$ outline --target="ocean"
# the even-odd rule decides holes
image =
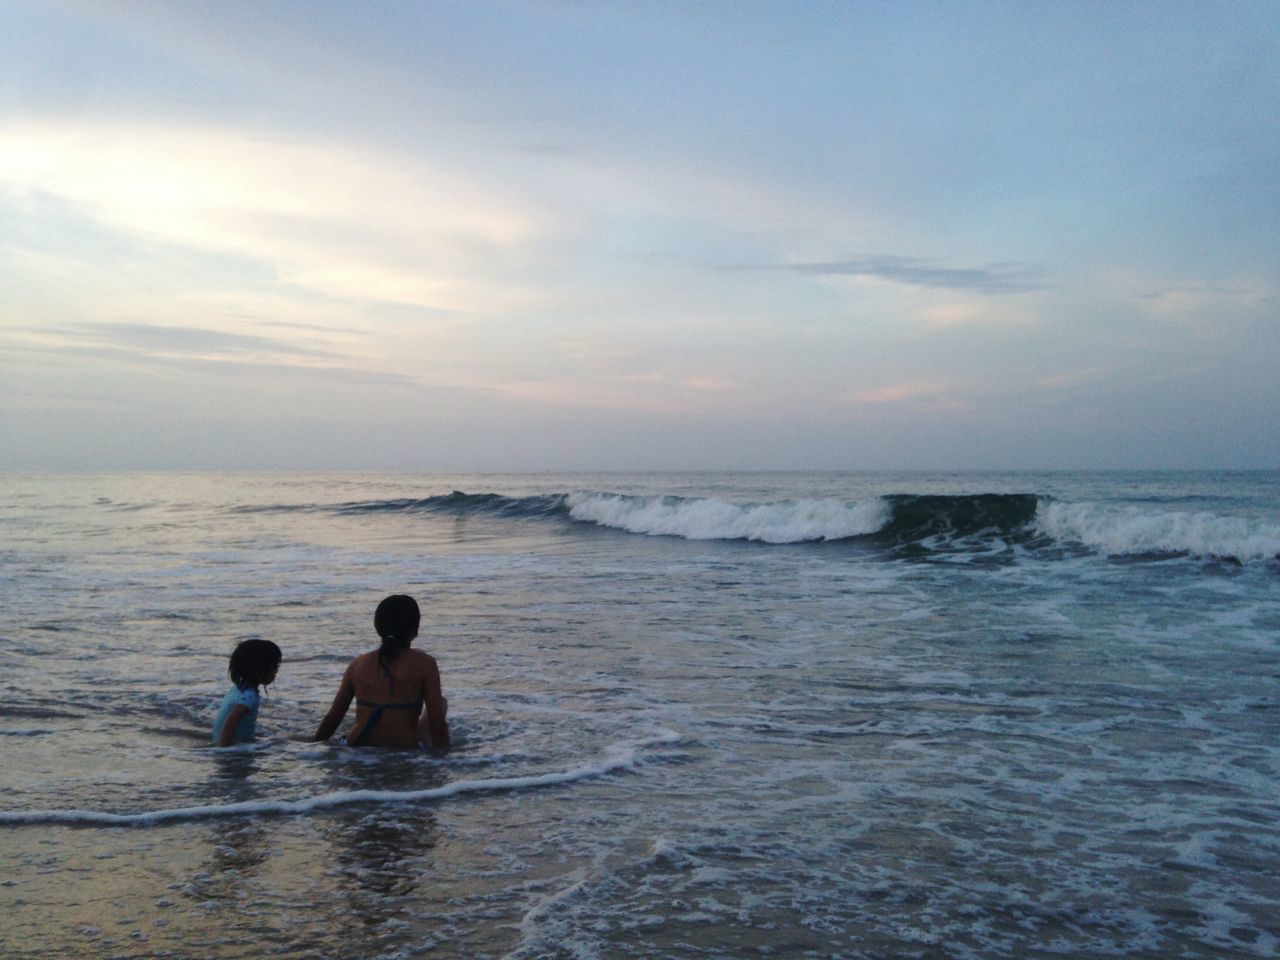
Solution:
[[[1280,472],[1247,473],[625,474],[560,475],[148,474],[0,476],[0,855],[0,954],[4,957],[352,958],[1258,958],[1280,954]],[[424,610],[420,647],[440,663],[455,748],[446,756],[308,743],[349,658],[377,646],[372,611],[385,594],[411,593]],[[215,751],[209,741],[232,647],[247,636],[278,642],[285,660],[263,699],[256,744]]]

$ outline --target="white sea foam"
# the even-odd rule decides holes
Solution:
[[[1280,524],[1200,512],[1165,512],[1132,506],[1042,501],[1037,510],[1036,523],[1040,530],[1059,541],[1080,543],[1113,556],[1153,553],[1187,553],[1198,556],[1232,557],[1242,562],[1266,560],[1280,555]]]
[[[117,813],[89,810],[56,810],[0,811],[0,825],[63,824],[82,826],[152,826],[170,822],[266,814],[296,815],[359,804],[433,801],[469,793],[522,790],[575,782],[635,767],[639,753],[649,747],[677,742],[681,736],[669,730],[642,741],[617,744],[610,748],[602,759],[566,770],[519,777],[468,780],[416,791],[364,790],[342,791],[297,800],[257,801],[205,805],[126,813]]]
[[[575,519],[642,534],[675,536],[692,540],[741,539],[774,543],[790,543],[841,539],[876,532],[889,520],[889,503],[879,498],[862,501],[846,502],[834,499],[809,499],[739,506],[716,498],[634,497],[610,494],[576,493],[569,496],[567,502],[571,516]]]

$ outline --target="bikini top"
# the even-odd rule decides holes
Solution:
[[[410,710],[415,712],[419,711],[422,705],[421,698],[412,702],[383,704],[357,698],[356,703],[360,706],[372,709],[372,713],[361,730],[359,736],[351,744],[356,745],[363,745],[379,722],[384,710]]]
[[[422,703],[421,698],[412,702],[398,703],[378,703],[357,698],[356,700],[357,706],[371,708],[377,711],[389,709],[420,710]]]

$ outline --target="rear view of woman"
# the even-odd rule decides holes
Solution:
[[[446,717],[447,703],[443,696],[437,663],[433,657],[410,646],[418,634],[420,614],[416,601],[407,595],[392,595],[383,600],[376,610],[374,624],[382,643],[379,649],[356,657],[347,667],[331,707],[314,734],[313,741],[328,741],[343,720],[353,699],[356,704],[356,717],[345,741],[351,745],[448,750],[450,742]]]

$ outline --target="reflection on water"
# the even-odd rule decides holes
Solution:
[[[432,876],[438,833],[435,811],[422,804],[379,801],[331,810],[306,818],[266,815],[214,820],[200,827],[174,825],[171,838],[202,851],[199,865],[180,880],[181,900],[165,919],[165,937],[181,940],[186,929],[207,957],[234,956],[245,944],[271,944],[284,956],[377,955],[419,924],[426,878]],[[444,786],[448,774],[418,754],[398,751],[356,751],[336,747],[319,763],[323,792],[337,793],[361,790],[402,793]],[[268,778],[271,755],[228,751],[218,755],[211,778],[218,797],[227,802],[254,799],[262,786],[253,777]],[[217,936],[210,936],[210,921],[216,918]]]
[[[366,926],[377,927],[404,908],[404,900],[416,891],[425,876],[429,875],[437,836],[435,818],[428,810],[381,808],[365,813],[345,811],[326,823],[322,830],[334,864],[330,874],[340,883],[356,914]]]
[[[248,897],[250,886],[272,854],[271,840],[263,821],[251,819],[246,821],[227,820],[215,822],[210,831],[210,847],[205,869],[192,876],[186,892],[200,902],[238,901]]]
[[[240,749],[219,749],[209,748],[214,760],[209,778],[210,795],[220,797],[226,802],[233,803],[251,800],[255,797],[253,777],[261,767],[257,752]]]

